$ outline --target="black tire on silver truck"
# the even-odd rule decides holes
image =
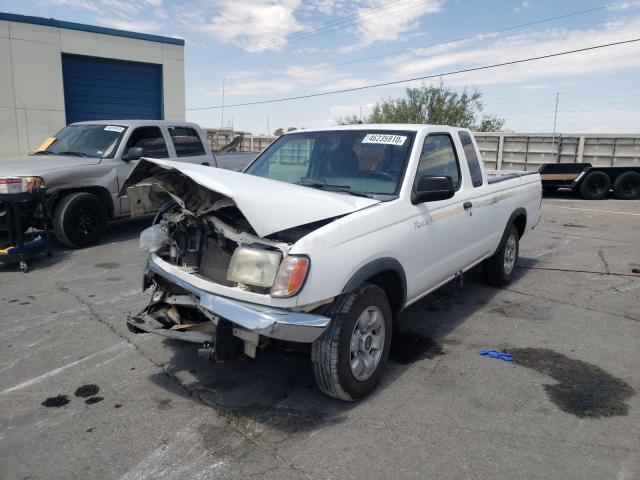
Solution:
[[[511,224],[497,251],[494,255],[483,262],[483,273],[486,282],[495,287],[501,287],[509,284],[512,280],[515,274],[517,262],[519,255],[519,233],[515,225]]]
[[[579,192],[584,199],[591,200],[598,200],[605,199],[607,196],[611,186],[611,182],[609,177],[605,172],[599,171],[590,171],[579,184]]]
[[[105,231],[108,218],[108,214],[105,206],[97,196],[86,192],[75,192],[63,197],[57,204],[53,213],[53,226],[56,237],[63,245],[73,248],[81,248],[97,244]]]
[[[392,332],[392,312],[385,292],[377,285],[366,283],[356,290],[339,297],[331,308],[331,322],[326,330],[312,345],[312,363],[315,380],[321,391],[330,396],[344,401],[353,401],[363,398],[373,390],[381,378],[387,362],[390,349]]]
[[[628,171],[619,175],[614,182],[614,193],[616,198],[626,200],[640,199],[640,173],[633,171]]]

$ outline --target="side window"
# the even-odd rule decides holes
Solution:
[[[178,158],[179,157],[198,156],[205,155],[205,151],[199,136],[193,128],[187,127],[170,127],[169,131]]]
[[[133,131],[128,141],[125,152],[132,147],[139,147],[143,148],[144,152],[143,156],[154,158],[168,158],[169,156],[166,143],[159,127],[139,127]]]
[[[482,173],[478,156],[470,135],[466,132],[460,131],[459,136],[464,150],[471,176],[473,187],[479,187],[483,185],[483,180]]]
[[[415,180],[416,185],[421,177],[426,175],[433,176],[450,176],[456,189],[460,188],[460,172],[453,144],[449,135],[445,134],[434,134],[426,137],[422,149]]]

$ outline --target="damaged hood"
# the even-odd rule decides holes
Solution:
[[[379,200],[320,190],[223,169],[187,163],[143,158],[132,171],[120,191],[121,196],[126,194],[126,189],[136,184],[150,182],[162,184],[162,173],[178,173],[210,191],[230,198],[247,220],[258,236],[264,237],[280,231],[323,220],[348,214],[379,203]]]

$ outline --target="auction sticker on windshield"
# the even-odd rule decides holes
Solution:
[[[112,131],[120,133],[124,131],[124,127],[116,126],[107,126],[103,129],[106,131]]]
[[[383,144],[395,145],[402,146],[406,140],[406,136],[393,135],[383,134],[367,134],[362,141],[362,143]]]

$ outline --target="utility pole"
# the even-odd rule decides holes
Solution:
[[[362,106],[360,106],[359,113],[359,121],[361,125],[362,123]]]
[[[225,92],[225,87],[226,77],[223,78],[222,87],[222,95],[221,114],[221,128],[224,129],[224,112]]]
[[[558,104],[559,94],[560,93],[556,92],[555,107],[554,116],[553,133],[552,154],[555,149],[555,138],[556,134],[557,118]],[[560,161],[559,160],[559,156],[556,152],[556,162]]]
[[[269,117],[269,115],[267,115],[267,136],[271,135],[270,134]]]

